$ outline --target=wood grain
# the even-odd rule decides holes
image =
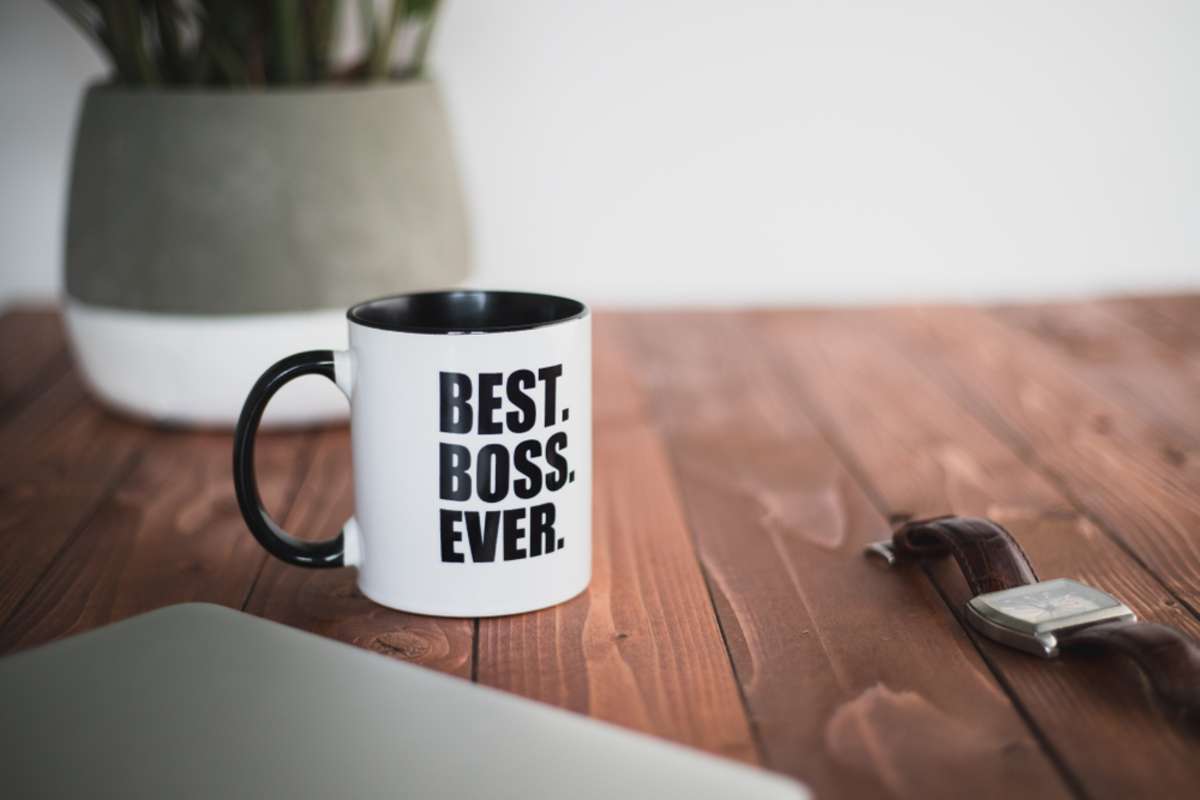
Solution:
[[[667,439],[687,512],[734,662],[770,767],[805,779],[819,796],[1050,797],[1067,795],[1068,786],[1038,745],[939,596],[920,573],[885,574],[860,555],[864,544],[889,536],[889,526],[810,421],[764,355],[769,345],[729,314],[628,316],[628,351]]]
[[[1114,304],[1059,304],[1001,307],[993,313],[1015,328],[1037,338],[1071,366],[1070,373],[1086,382],[1091,388],[1136,413],[1172,437],[1176,443],[1176,459],[1185,459],[1188,451],[1200,452],[1200,329],[1163,331],[1170,323],[1155,327],[1162,339],[1144,329],[1145,317],[1128,313],[1130,306]]]
[[[473,621],[406,614],[370,602],[356,588],[357,569],[312,570],[291,566],[261,553],[261,573],[247,599],[244,610],[275,621],[465,678],[470,677],[473,631]],[[353,513],[352,472],[348,429],[334,428],[320,432],[295,503],[284,519],[284,527],[301,539],[323,539],[332,536]]]
[[[593,577],[588,592],[564,604],[535,613],[479,620],[477,678],[483,683],[739,760],[754,762],[758,758],[736,683],[676,495],[661,441],[633,403],[627,366],[613,347],[612,320],[597,316],[594,333],[597,428],[594,455]]]
[[[938,386],[913,373],[908,357],[859,314],[760,314],[754,321],[783,356],[783,367],[796,391],[874,489],[890,516],[930,517],[949,513],[992,518],[1013,532],[1042,578],[1071,577],[1117,594],[1144,619],[1171,624],[1200,637],[1200,623],[1178,605],[1157,580],[1108,537],[1051,484]],[[1142,794],[1169,796],[1184,794],[1200,780],[1200,742],[1171,725],[1153,699],[1123,667],[1072,658],[1051,664],[976,637],[982,650],[1088,796],[1121,798]],[[931,572],[958,611],[970,595],[959,573],[948,561]],[[1128,752],[1128,759],[1112,759],[1116,751]]]
[[[0,461],[0,545],[5,555],[0,560],[0,624],[4,624],[62,551],[132,467],[147,438],[146,430],[103,412],[86,394],[76,373],[61,374],[37,399],[0,423],[0,451],[9,456]]]
[[[263,555],[259,545],[247,534],[237,506],[230,475],[231,437],[225,435],[147,430],[144,445],[133,468],[99,504],[81,530],[57,558],[0,631],[0,653],[25,648],[169,604],[190,601],[207,601],[240,608]],[[261,435],[258,448],[259,485],[268,507],[286,509],[306,460],[302,444],[308,434]],[[116,433],[124,425],[108,418],[104,429]]]
[[[1121,308],[1126,318],[1139,320],[1138,324],[1149,332],[1167,337],[1178,336],[1186,332],[1193,348],[1200,334],[1200,294],[1176,294],[1170,295],[1113,298],[1099,302],[1103,306]]]
[[[1035,338],[1016,331],[982,311],[958,308],[900,311],[874,318],[890,341],[904,342],[904,351],[924,377],[943,386],[1029,462],[1047,474],[1071,500],[1158,577],[1175,597],[1194,612],[1200,608],[1200,458],[1178,456],[1179,439],[1151,421],[1149,416],[1100,394],[1072,372],[1070,364]]]
[[[4,419],[38,396],[46,387],[49,382],[67,371],[69,362],[61,317],[52,311],[41,309],[17,309],[6,312],[0,319],[0,420]]]

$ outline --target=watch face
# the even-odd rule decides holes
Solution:
[[[1009,615],[1030,623],[1036,623],[1075,615],[1104,607],[1097,599],[1077,590],[1073,587],[1057,587],[1016,596],[991,598],[990,602],[991,606]]]
[[[1104,610],[1124,610],[1124,605],[1108,594],[1068,579],[1055,579],[1012,589],[980,595],[971,602],[978,608],[992,612],[989,616],[1022,628],[1042,630],[1061,627],[1082,617],[1090,619],[1096,616],[1105,617]]]

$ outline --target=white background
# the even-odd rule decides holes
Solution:
[[[1114,0],[1023,2],[912,0],[906,3],[619,0],[600,2],[449,0],[437,31],[433,64],[448,100],[473,220],[477,284],[562,290],[595,302],[633,304],[874,302],[913,299],[978,299],[1200,287],[1200,3]],[[70,131],[81,85],[104,67],[80,36],[42,0],[2,0],[0,15],[0,301],[55,296]]]

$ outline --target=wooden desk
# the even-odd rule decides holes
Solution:
[[[352,570],[305,571],[269,559],[246,531],[235,509],[228,435],[155,429],[113,416],[88,399],[69,361],[56,315],[16,311],[0,321],[0,652],[18,650],[171,603],[200,600],[219,603],[599,718],[800,777],[822,796],[1195,797],[1200,785],[1200,738],[1170,726],[1125,665],[1073,657],[1050,663],[979,640],[961,622],[965,585],[949,564],[890,573],[860,557],[861,548],[907,516],[952,512],[992,516],[1017,533],[1043,577],[1070,576],[1112,591],[1145,618],[1200,632],[1200,296],[1058,306],[719,313],[597,314],[595,329],[595,578],[588,594],[536,614],[472,621],[412,616],[375,606],[356,593]],[[351,512],[350,461],[344,428],[262,437],[259,475],[269,507],[290,529],[325,536]]]

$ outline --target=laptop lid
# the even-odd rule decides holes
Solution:
[[[786,778],[593,720],[214,605],[188,604],[166,608],[0,661],[0,755],[6,785],[14,797],[105,796],[127,798],[401,797],[418,798],[756,798],[794,800],[808,796],[802,786]]]

